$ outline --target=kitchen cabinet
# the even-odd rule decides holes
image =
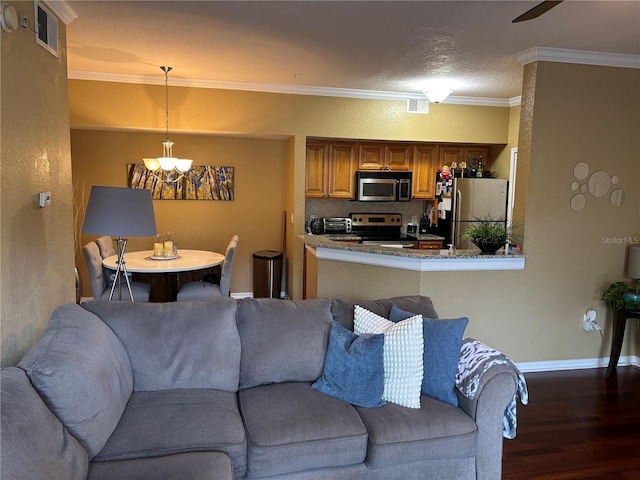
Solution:
[[[443,249],[443,241],[431,240],[421,240],[423,241],[418,241],[417,249],[421,250],[438,250]]]
[[[437,145],[425,144],[423,145],[417,145],[413,146],[412,182],[412,199],[435,199],[435,189],[437,165]]]
[[[431,200],[435,199],[436,173],[443,164],[451,166],[454,161],[460,169],[460,162],[466,162],[468,171],[470,170],[469,159],[475,156],[482,156],[485,170],[491,170],[491,145],[473,144],[444,144],[421,142],[400,142],[339,140],[314,138],[307,140],[306,153],[305,197],[312,198],[355,199],[354,178],[356,170],[382,170],[409,171],[413,172],[412,191],[412,200]]]
[[[470,169],[469,159],[476,156],[482,157],[482,160],[485,170],[490,170],[491,162],[491,146],[487,145],[453,145],[446,144],[442,145],[439,145],[439,165],[446,165],[451,166],[454,161],[460,169],[460,162],[465,162],[467,171]]]
[[[324,198],[327,196],[328,168],[328,163],[326,159],[326,153],[328,145],[324,142],[308,141],[306,147],[305,193],[306,198]]]
[[[368,142],[358,143],[358,170],[383,170],[406,171],[411,171],[412,165],[412,145],[407,143]]]
[[[306,154],[305,191],[306,198],[354,199],[355,158],[354,153],[355,148],[353,142],[327,142],[315,141],[307,141]]]
[[[346,199],[354,199],[355,195],[355,182],[354,178],[355,174],[354,145],[350,142],[345,142],[335,143],[333,142],[329,144],[328,157],[328,188],[327,195],[329,198]]]

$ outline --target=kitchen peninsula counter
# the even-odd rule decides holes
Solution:
[[[307,248],[313,249],[318,260],[328,260],[417,271],[463,271],[486,270],[524,270],[526,254],[509,254],[499,253],[491,255],[481,254],[479,250],[422,250],[403,248],[362,245],[348,240],[357,241],[358,237],[354,235],[313,235],[308,234],[300,236]]]

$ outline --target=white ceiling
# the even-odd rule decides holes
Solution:
[[[534,1],[211,1],[66,1],[77,16],[67,27],[68,66],[70,78],[86,78],[153,83],[164,83],[161,65],[169,65],[174,69],[169,76],[170,85],[188,85],[302,93],[385,96],[419,94],[433,82],[447,81],[454,90],[451,98],[514,99],[521,94],[522,65],[515,57],[536,47],[536,52],[572,60],[577,53],[545,49],[564,49],[633,56],[629,57],[595,55],[599,63],[640,67],[640,1],[594,1],[566,0],[537,19],[515,24],[511,20],[540,2]]]

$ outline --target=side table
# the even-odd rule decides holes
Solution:
[[[612,340],[610,360],[606,371],[605,378],[610,378],[616,369],[620,354],[624,337],[625,328],[627,319],[632,318],[640,319],[640,312],[622,309],[614,311],[613,320],[613,335]]]

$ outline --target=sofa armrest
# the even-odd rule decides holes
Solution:
[[[478,479],[501,479],[503,437],[509,437],[508,427],[510,422],[507,414],[515,414],[514,404],[517,394],[526,403],[526,385],[517,367],[503,354],[474,339],[466,338],[463,341],[457,379],[457,394],[460,408],[476,422],[478,429],[478,449],[476,469]],[[515,422],[511,428],[515,429]]]
[[[459,407],[477,423],[478,435],[476,463],[477,480],[501,480],[503,440],[503,421],[505,410],[515,395],[517,384],[517,377],[514,371],[506,365],[497,365],[490,368],[483,376],[476,398],[471,399],[463,395],[460,391],[456,389],[458,395]]]

